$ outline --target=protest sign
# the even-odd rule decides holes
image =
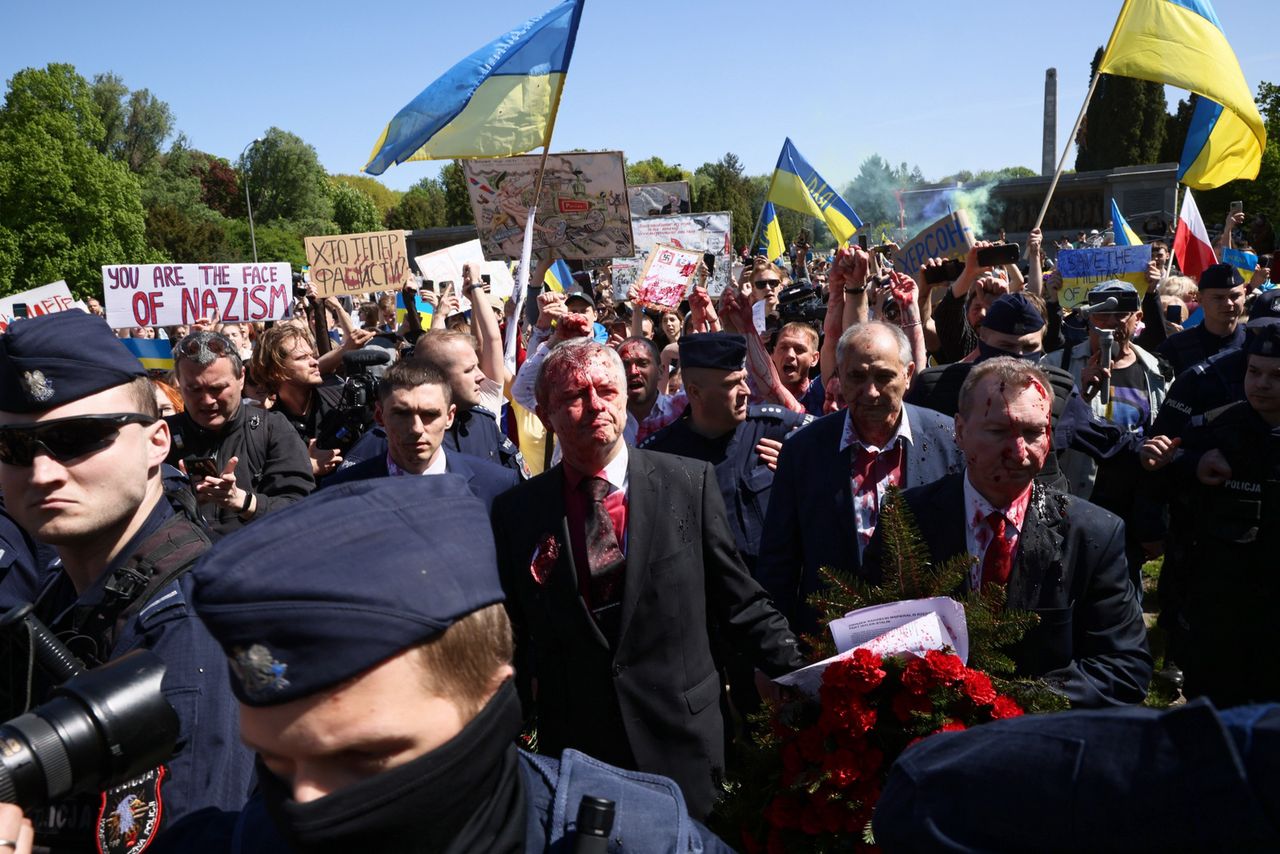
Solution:
[[[464,265],[471,265],[476,284],[481,283],[481,277],[487,274],[490,278],[490,293],[504,299],[510,297],[514,287],[514,280],[507,262],[501,261],[486,261],[483,254],[481,242],[477,239],[417,256],[414,260],[423,279],[434,281],[437,287],[443,282],[450,281],[454,283],[454,292],[459,298],[461,310],[468,311],[471,305],[462,293],[463,269]]]
[[[1072,308],[1087,302],[1087,290],[1104,281],[1118,279],[1133,284],[1142,298],[1147,290],[1146,272],[1151,260],[1151,245],[1143,245],[1115,246],[1069,250],[1061,250],[1058,254],[1058,272],[1062,278],[1062,284],[1059,294],[1059,304],[1065,308]]]
[[[26,316],[31,317],[63,311],[74,308],[76,304],[65,281],[59,281],[16,294],[0,298],[0,332],[4,332],[19,312],[17,306],[26,306]]]
[[[662,244],[700,252],[712,252],[716,257],[715,267],[707,283],[708,294],[716,298],[732,281],[732,267],[734,259],[732,247],[732,215],[728,212],[716,212],[634,219],[632,223],[635,240],[635,256],[630,258],[615,258],[611,269],[615,299],[625,299],[630,286],[636,282],[653,247]]]
[[[1220,258],[1221,262],[1231,264],[1246,282],[1251,279],[1258,264],[1258,256],[1252,252],[1230,248],[1222,248]]]
[[[963,259],[975,241],[972,227],[966,212],[962,209],[953,211],[925,228],[900,248],[894,255],[894,268],[900,272],[914,277],[925,261],[933,257]]]
[[[399,290],[412,281],[403,231],[384,231],[355,234],[308,237],[304,238],[306,255],[310,269],[310,279],[320,297],[361,294],[370,292]]]
[[[676,309],[685,297],[702,259],[702,251],[684,249],[674,246],[659,244],[651,250],[639,279],[637,304],[644,306],[666,309]]]
[[[686,214],[690,212],[691,197],[689,183],[685,181],[668,182],[628,186],[628,199],[632,218],[676,214]]]
[[[549,154],[537,205],[533,239],[533,256],[541,260],[553,255],[566,259],[608,258],[633,255],[634,248],[622,152]],[[519,157],[462,161],[472,208],[486,259],[520,258],[525,225],[533,197],[541,155],[528,155]]]
[[[237,323],[276,320],[288,316],[291,308],[291,268],[287,262],[252,264],[210,264],[103,265],[102,272],[107,323],[114,328],[163,326],[185,324],[216,315],[223,322]]]

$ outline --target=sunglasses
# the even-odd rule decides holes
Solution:
[[[31,466],[38,451],[42,449],[55,460],[66,463],[109,446],[115,439],[120,429],[127,424],[151,425],[159,419],[139,413],[118,413],[77,416],[42,422],[27,426],[8,425],[0,427],[0,462],[10,465],[27,467]]]
[[[780,280],[757,280],[752,283],[754,287],[758,289],[775,288],[779,287],[781,283]]]

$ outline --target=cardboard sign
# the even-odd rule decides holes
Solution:
[[[926,260],[933,257],[963,259],[975,242],[973,230],[965,210],[956,210],[925,228],[896,252],[894,258],[894,267],[898,271],[914,277]]]
[[[504,299],[510,297],[514,287],[514,279],[506,261],[485,261],[480,240],[476,239],[418,256],[414,259],[419,272],[425,280],[431,280],[438,286],[444,281],[454,282],[454,293],[458,296],[461,310],[466,312],[471,307],[468,299],[462,294],[463,266],[470,264],[477,285],[483,275],[490,275],[490,293]]]
[[[533,256],[541,260],[553,255],[566,259],[610,258],[633,255],[634,248],[622,152],[551,153],[547,159],[537,206],[533,240]],[[486,259],[520,259],[527,212],[532,203],[541,155],[528,155],[519,157],[462,161],[475,220]]]
[[[691,196],[689,183],[685,181],[668,182],[636,185],[628,188],[629,207],[633,218],[677,214],[688,214],[691,209]]]
[[[1087,302],[1087,291],[1103,281],[1118,279],[1133,284],[1142,299],[1147,289],[1146,273],[1151,260],[1151,245],[1145,245],[1115,246],[1069,250],[1061,250],[1058,255],[1058,271],[1062,278],[1062,285],[1059,294],[1059,304],[1065,308],[1072,308]]]
[[[733,280],[732,214],[728,212],[715,212],[634,219],[632,224],[635,241],[635,256],[630,258],[614,258],[612,268],[612,281],[616,299],[625,299],[631,285],[637,281],[653,248],[660,244],[701,252],[712,252],[716,258],[714,269],[707,283],[708,294],[716,298]]]
[[[690,285],[702,260],[702,252],[659,243],[649,254],[639,280],[637,301],[640,305],[668,309],[676,309],[689,291]]]
[[[15,306],[25,305],[28,318],[68,310],[76,307],[76,302],[72,296],[65,281],[59,281],[16,294],[0,298],[0,333],[4,332],[15,317]]]
[[[291,268],[287,262],[251,264],[217,264],[103,265],[102,272],[107,323],[114,328],[147,327],[187,324],[216,314],[221,321],[231,323],[277,320],[289,316],[292,298]]]
[[[304,241],[307,260],[310,267],[310,279],[320,297],[361,294],[369,292],[398,290],[413,281],[403,231],[384,231],[345,235],[306,237]]]

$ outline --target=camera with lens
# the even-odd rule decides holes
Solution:
[[[355,443],[373,424],[373,405],[376,399],[378,381],[371,371],[372,367],[385,364],[390,360],[390,354],[382,350],[356,350],[343,355],[342,361],[346,379],[342,388],[341,400],[338,406],[326,414],[321,421],[317,438],[317,446],[323,449],[347,452]]]
[[[778,314],[782,323],[799,322],[815,324],[819,327],[824,323],[827,308],[825,303],[819,298],[817,288],[805,281],[791,286],[781,291],[778,297]]]

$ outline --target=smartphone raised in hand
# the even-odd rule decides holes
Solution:
[[[965,267],[964,262],[956,259],[946,259],[941,265],[925,268],[925,280],[927,284],[940,284],[953,281],[959,278]]]
[[[188,475],[193,480],[199,477],[219,477],[221,473],[215,456],[188,455],[184,457],[182,461]]]
[[[977,253],[977,262],[983,266],[998,266],[1018,263],[1021,253],[1019,243],[1005,243],[980,248]]]
[[[428,293],[437,294],[435,280],[423,279],[419,287],[419,293],[422,294]]]

